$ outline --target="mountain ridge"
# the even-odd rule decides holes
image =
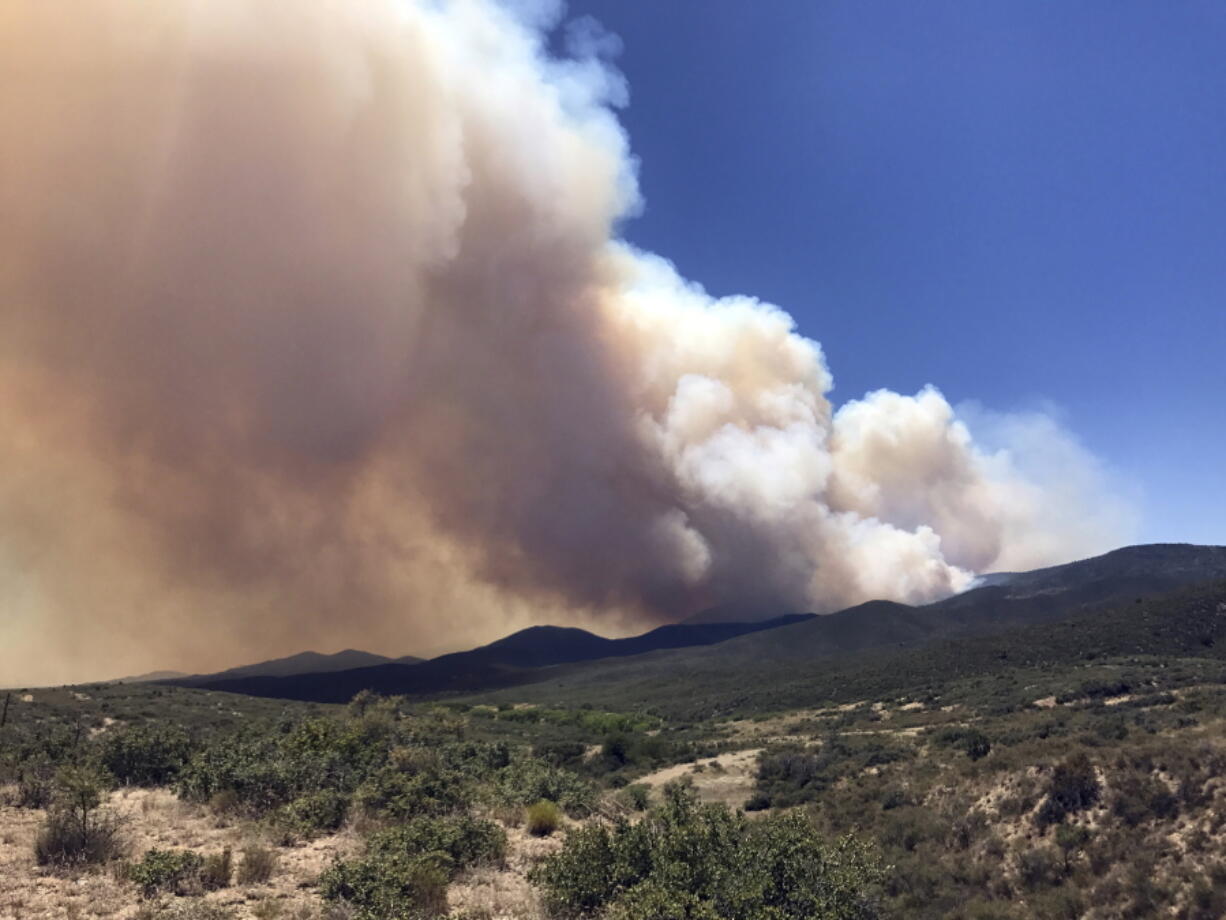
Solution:
[[[677,662],[715,670],[739,666],[748,661],[767,661],[789,666],[874,651],[903,649],[1056,621],[1121,600],[1166,592],[1191,584],[1226,578],[1226,548],[1188,544],[1149,544],[1121,548],[1095,557],[1022,573],[993,573],[979,586],[930,604],[916,606],[876,599],[827,615],[790,614],[754,623],[699,623],[688,621],[662,626],[636,637],[609,640],[573,627],[534,626],[475,649],[448,654],[416,665],[385,664],[313,675],[269,675],[228,678],[218,675],[190,684],[217,690],[329,702],[344,701],[363,688],[385,693],[430,694],[490,690],[561,678],[614,674],[638,666],[667,668]]]
[[[278,677],[308,674],[328,673],[391,663],[413,664],[424,660],[413,656],[394,658],[351,648],[328,654],[311,651],[307,651],[209,673],[185,675],[173,678],[163,678],[161,682],[171,682],[184,686],[199,686],[206,682],[221,680],[233,680],[258,677]]]
[[[575,627],[532,626],[475,649],[452,653],[414,664],[390,662],[340,671],[277,675],[206,676],[202,679],[166,681],[171,684],[265,696],[333,702],[349,700],[359,690],[370,689],[386,693],[429,693],[476,689],[516,682],[524,672],[577,662],[637,655],[645,652],[717,643],[749,633],[792,625],[814,618],[814,614],[794,614],[755,623],[665,625],[634,637],[608,639]]]

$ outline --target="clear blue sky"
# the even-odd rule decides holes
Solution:
[[[1140,490],[1143,541],[1226,542],[1226,2],[994,0],[571,0],[570,17],[591,14],[625,43],[617,62],[630,83],[630,105],[622,114],[640,164],[646,211],[623,230],[633,243],[665,255],[714,294],[751,293],[784,307],[826,349],[840,402],[884,385],[907,393],[933,382],[955,403],[971,399],[1004,411],[1053,404],[1086,445]]]

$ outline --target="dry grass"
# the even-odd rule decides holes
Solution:
[[[41,810],[19,809],[0,803],[0,920],[62,920],[67,917],[135,920],[147,905],[142,905],[136,887],[124,879],[118,868],[94,872],[56,872],[36,866],[32,846],[45,813]],[[217,818],[205,809],[182,803],[166,790],[131,789],[112,793],[109,805],[120,817],[129,852],[137,858],[152,847],[196,850],[203,855],[219,853],[229,846],[236,855],[250,844],[267,845],[255,828],[236,824],[218,825]],[[239,918],[282,917],[286,920],[319,916],[318,900],[310,886],[334,858],[350,855],[360,845],[356,835],[344,832],[299,846],[277,849],[277,871],[266,883],[232,886],[210,893],[200,900],[232,908]]]
[[[508,828],[508,848],[505,868],[480,867],[463,874],[452,886],[449,893],[449,901],[453,914],[475,920],[543,920],[544,916],[537,894],[527,881],[527,872],[544,858],[561,848],[563,838],[561,834],[548,837],[534,837],[522,828]]]
[[[235,885],[194,898],[168,898],[155,902],[142,902],[136,886],[126,880],[119,866],[99,872],[51,872],[35,865],[32,846],[45,812],[11,807],[0,794],[0,806],[0,920],[91,920],[95,918],[138,920],[152,915],[161,904],[184,909],[209,906],[228,909],[244,920],[324,920],[333,916],[313,891],[316,878],[335,858],[352,856],[360,847],[360,837],[350,829],[297,846],[275,847],[253,826],[240,822],[220,822],[210,810],[182,803],[166,790],[130,790],[112,793],[109,804],[122,818],[131,855],[138,857],[151,847],[190,849],[207,856],[231,847],[235,864]],[[451,887],[448,900],[455,915],[474,920],[543,920],[544,914],[526,875],[539,861],[562,846],[563,834],[545,838],[532,837],[523,826],[507,826],[508,854],[504,868],[480,867],[462,875]],[[246,849],[267,848],[276,855],[276,870],[265,882],[239,883]]]
[[[637,781],[656,790],[671,781],[686,777],[692,781],[700,800],[725,804],[735,808],[741,807],[754,791],[756,780],[757,756],[762,749],[754,748],[714,757],[701,759],[691,764],[679,764],[657,771]]]

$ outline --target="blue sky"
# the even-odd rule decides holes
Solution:
[[[618,64],[630,83],[630,106],[621,114],[638,157],[646,210],[623,229],[628,240],[668,257],[714,294],[749,293],[784,307],[827,352],[840,402],[883,386],[909,393],[933,382],[955,403],[971,399],[1007,411],[1049,407],[1138,495],[1144,541],[1226,542],[1226,4],[1220,2],[853,0],[822,2],[771,0],[572,0],[569,16],[591,15],[624,41]]]

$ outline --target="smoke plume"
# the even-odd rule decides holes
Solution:
[[[1096,462],[1046,416],[994,418],[998,441],[984,447],[935,388],[910,396],[880,390],[834,410],[824,354],[781,310],[746,297],[713,299],[662,260],[619,241],[616,225],[639,207],[632,156],[614,111],[626,92],[594,32],[564,61],[546,53],[547,10],[474,0],[8,0],[0,11],[0,601],[0,684],[77,679],[160,666],[207,669],[310,646],[431,652],[548,619],[620,631],[730,602],[827,611],[875,596],[922,602],[961,589],[979,572],[1061,561],[1118,543],[1127,513],[1106,495]]]

